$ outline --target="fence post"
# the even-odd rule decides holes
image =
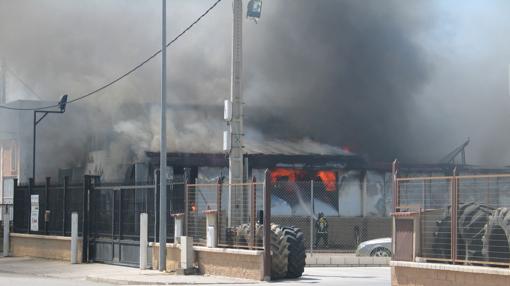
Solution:
[[[398,182],[399,163],[397,159],[395,159],[392,164],[392,168],[393,186],[393,212],[397,212],[397,209],[399,205],[399,196],[400,198]]]
[[[457,220],[458,198],[458,193],[457,170],[456,166],[453,170],[453,174],[451,184],[451,254],[452,264],[455,264],[457,259]]]
[[[249,247],[254,248],[256,245],[256,178],[257,177],[253,176],[252,181],[252,189],[251,210],[251,221],[250,238],[251,242]]]
[[[51,179],[50,177],[46,177],[45,183],[44,196],[44,231],[47,236],[48,234],[48,225],[50,217],[49,218],[50,215],[48,206],[49,202],[49,189],[51,181]]]
[[[30,233],[31,231],[31,196],[33,188],[34,183],[34,179],[30,177],[29,181],[29,185],[26,197],[25,199],[26,203],[25,213],[27,214],[27,218],[26,219],[28,222],[27,229],[27,233]]]
[[[271,281],[271,241],[271,228],[270,224],[271,214],[271,184],[270,171],[266,170],[265,174],[264,191],[264,224],[263,228],[264,240],[264,253],[263,257],[264,261],[264,281]]]
[[[313,234],[314,226],[314,217],[315,213],[314,206],[314,182],[315,181],[311,180],[310,184],[310,210],[311,208],[310,217],[310,253],[312,256],[313,252],[313,248],[314,232]]]
[[[9,208],[7,204],[4,204],[3,207],[3,256],[6,257],[9,255],[9,242],[10,232],[10,217]]]
[[[395,159],[392,164],[392,188],[393,192],[392,193],[393,197],[392,200],[393,208],[393,212],[396,213],[399,205],[399,184],[398,180],[399,164],[397,159]],[[396,221],[395,216],[392,216],[392,248],[394,252],[396,249]]]
[[[67,205],[66,201],[67,197],[68,187],[69,181],[69,177],[65,175],[64,180],[63,192],[62,213],[63,211],[62,218],[63,216],[62,223],[62,235],[65,236],[65,228],[66,224],[67,208],[66,210]]]
[[[84,178],[84,182],[82,204],[82,262],[88,262],[89,255],[88,250],[89,250],[88,231],[89,221],[88,217],[89,203],[89,190],[91,186],[91,176],[85,175]]]
[[[20,193],[18,189],[18,179],[16,178],[14,179],[13,194],[13,202],[12,213],[11,217],[13,222],[13,232],[19,232],[17,229],[16,222],[20,220],[19,219],[15,214],[14,207],[14,202],[20,201],[19,200]],[[19,205],[18,206],[19,208]]]
[[[217,183],[217,192],[216,196],[217,196],[216,200],[217,218],[216,222],[217,226],[216,236],[217,235],[216,241],[219,243],[220,243],[221,231],[221,206],[222,192],[222,188],[223,178],[219,177]]]
[[[145,270],[147,266],[147,261],[148,239],[148,217],[147,213],[141,213],[140,216],[140,250],[139,248],[140,254],[140,268],[141,270]]]
[[[78,213],[74,211],[71,215],[71,263],[74,264],[78,263],[77,255],[78,249]],[[83,257],[84,253],[82,253]]]
[[[188,191],[189,193],[187,178],[185,178],[184,185],[184,227],[184,236],[188,236],[188,227],[189,209],[189,204]]]
[[[158,189],[158,181],[159,183],[158,174],[158,169],[155,169],[154,172],[154,197],[153,195],[154,209],[153,211],[154,215],[154,229],[153,233],[154,237],[154,242],[155,244],[158,240],[158,232],[157,234],[158,226],[158,215],[159,213],[157,208],[158,206],[157,202],[158,202],[157,198],[159,198]]]

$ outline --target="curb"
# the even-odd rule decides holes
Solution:
[[[308,264],[304,267],[308,267],[312,268],[317,267],[323,267],[321,268],[328,267],[332,267],[343,268],[343,267],[347,268],[366,267],[390,267],[390,265],[388,264]]]
[[[307,254],[306,263],[306,267],[389,267],[391,257],[367,257],[349,256],[320,254],[318,255],[311,255]]]
[[[260,283],[260,281],[256,281],[252,282],[251,281],[243,282],[239,281],[225,282],[194,282],[192,281],[188,282],[184,281],[166,282],[153,281],[153,282],[146,281],[130,280],[126,279],[126,280],[111,278],[92,276],[86,276],[85,280],[93,282],[113,284],[116,285],[236,285],[249,284]]]

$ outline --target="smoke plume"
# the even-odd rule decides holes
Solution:
[[[471,163],[507,164],[509,155],[505,127],[509,119],[508,74],[509,44],[503,40],[510,30],[510,19],[503,14],[510,8],[506,1],[468,1],[462,6],[451,1],[375,1],[282,0],[264,1],[262,17],[257,24],[249,20],[244,21],[243,89],[246,105],[246,138],[259,150],[265,146],[286,145],[327,153],[339,151],[338,147],[348,146],[353,152],[365,154],[373,160],[391,160],[397,157],[404,161],[435,162],[470,136],[472,142],[467,156]],[[75,98],[111,80],[160,48],[160,7],[158,1],[123,1],[5,0],[0,2],[0,56],[27,81],[43,100],[56,101],[65,93]],[[39,149],[43,161],[55,163],[51,166],[72,166],[85,160],[89,150],[109,149],[114,162],[135,161],[144,151],[159,149],[159,62],[157,58],[118,84],[84,101],[71,105],[65,115],[47,119],[40,128]],[[222,101],[230,97],[231,1],[224,0],[216,9],[168,50],[169,151],[220,152],[223,128]],[[208,7],[213,1],[181,1],[168,2],[168,34],[171,39]],[[8,100],[35,98],[11,84],[7,94]],[[274,147],[275,150],[299,149]]]

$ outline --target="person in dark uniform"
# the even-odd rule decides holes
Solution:
[[[318,218],[316,222],[316,230],[315,243],[315,247],[319,247],[318,246],[321,240],[324,242],[324,247],[328,248],[328,223],[326,218],[322,212],[320,212],[318,216]]]

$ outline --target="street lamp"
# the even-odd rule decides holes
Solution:
[[[32,174],[32,178],[35,182],[35,173],[36,151],[36,132],[37,124],[38,124],[50,113],[64,113],[66,107],[68,95],[64,95],[61,99],[58,104],[59,110],[57,111],[38,110],[34,110],[33,117],[33,153],[32,168],[33,166]],[[39,113],[44,114],[39,118],[37,118],[37,113]]]

